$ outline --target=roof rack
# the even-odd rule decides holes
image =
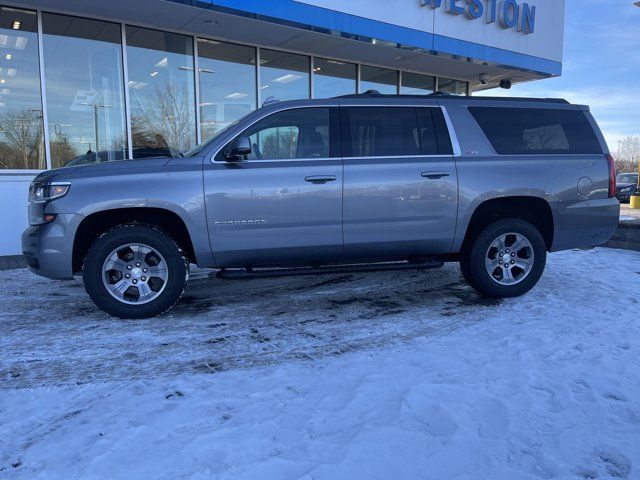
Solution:
[[[359,94],[351,94],[333,97],[339,99],[376,98],[405,99],[421,99],[436,98],[450,100],[497,101],[510,101],[533,102],[543,102],[569,104],[568,100],[557,98],[541,98],[519,97],[498,97],[476,96],[464,96],[454,95],[448,92],[440,91],[425,95],[395,94],[382,94],[376,90],[369,90]]]
[[[383,97],[384,95],[379,92],[378,90],[371,89],[362,93],[356,94],[350,94],[333,97],[336,98],[362,98],[379,97]],[[390,96],[391,95],[387,95],[385,96]]]

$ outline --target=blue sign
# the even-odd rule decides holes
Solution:
[[[498,23],[503,29],[516,29],[526,34],[532,34],[535,30],[535,25],[536,7],[532,6],[525,2],[519,4],[516,0],[420,0],[421,6],[429,6],[434,9],[444,7],[446,12],[455,15],[463,15],[472,20],[477,20],[484,17],[487,23]]]

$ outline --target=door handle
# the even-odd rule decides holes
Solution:
[[[421,176],[430,179],[434,180],[435,179],[439,179],[445,177],[450,176],[450,172],[422,172]]]
[[[317,175],[313,176],[309,176],[305,177],[305,181],[315,184],[325,184],[325,183],[337,180],[337,177],[333,175]]]

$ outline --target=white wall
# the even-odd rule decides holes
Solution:
[[[519,5],[524,2],[536,7],[536,17],[535,32],[527,35],[514,29],[502,29],[498,23],[487,24],[484,18],[469,20],[463,15],[457,16],[446,12],[447,0],[443,0],[441,7],[435,10],[430,7],[421,6],[419,0],[296,0],[300,2],[395,25],[498,48],[555,61],[562,63],[564,30],[565,0],[518,0]],[[466,2],[458,0],[458,5],[463,6]]]
[[[33,176],[24,176],[0,176],[0,219],[2,219],[2,229],[0,233],[0,256],[7,255],[19,255],[22,253],[21,248],[21,235],[28,225],[28,188]]]

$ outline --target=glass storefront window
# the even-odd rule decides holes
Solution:
[[[188,150],[196,144],[195,113],[195,95],[193,38],[189,36],[137,27],[126,26],[129,104],[130,102],[131,118],[133,157],[138,158],[153,156],[176,156],[179,152]]]
[[[51,162],[53,168],[69,165],[124,159],[127,153],[123,85],[121,30],[118,24],[55,14],[43,13],[43,49]]]
[[[46,169],[46,164],[43,134],[43,123],[40,87],[39,57],[37,31],[37,17],[35,12],[3,7],[0,10],[0,169],[32,169],[39,170]]]
[[[467,95],[467,82],[457,80],[442,78],[438,78],[438,90],[444,92],[449,93],[454,95],[458,95],[462,96]]]
[[[203,39],[198,39],[198,60],[200,91],[200,113],[201,135],[205,140],[218,132],[230,123],[256,109],[256,48]]]
[[[435,90],[435,77],[419,74],[407,72],[402,72],[401,88],[400,93],[413,95],[432,94]]]
[[[319,58],[314,58],[314,66],[313,71],[314,79],[313,83],[314,87],[314,98],[329,98],[342,95],[352,94],[356,94],[357,72],[357,68],[355,64],[338,61]]]
[[[361,68],[361,75],[359,92],[363,93],[369,90],[376,90],[382,94],[397,94],[398,80],[398,71],[388,69],[363,65]]]
[[[269,50],[265,49],[260,49],[260,82],[261,98],[262,102],[271,97],[278,100],[307,99],[310,95],[309,80],[310,58],[306,56]]]

